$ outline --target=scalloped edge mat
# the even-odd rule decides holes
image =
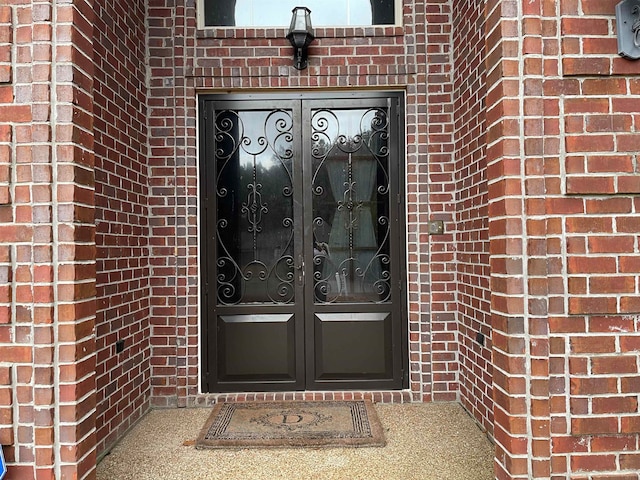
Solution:
[[[219,448],[266,448],[289,447],[382,447],[386,444],[382,426],[371,401],[312,401],[252,402],[225,402],[217,404],[205,424],[196,442],[196,449]]]

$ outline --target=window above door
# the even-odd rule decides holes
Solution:
[[[200,0],[205,27],[276,27],[287,28],[291,20],[291,10],[297,6],[307,6],[312,12],[312,22],[314,27],[362,26],[393,25],[399,24],[402,0],[278,0],[269,2],[264,0]]]

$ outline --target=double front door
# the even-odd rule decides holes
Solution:
[[[406,316],[402,173],[403,156],[402,95],[397,93],[369,94],[334,97],[300,94],[293,96],[202,96],[200,100],[201,123],[202,341],[203,392],[223,392],[297,390],[398,389],[407,385]]]

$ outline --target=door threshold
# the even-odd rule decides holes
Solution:
[[[375,403],[407,403],[422,402],[422,394],[408,390],[382,390],[378,391],[307,391],[285,392],[249,392],[227,393],[202,393],[188,399],[187,407],[206,407],[222,402],[282,401],[338,401],[369,400]]]

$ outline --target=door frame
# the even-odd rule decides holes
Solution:
[[[198,99],[199,141],[199,211],[200,233],[199,237],[200,297],[199,319],[200,337],[200,388],[202,393],[213,393],[210,381],[213,372],[209,372],[211,350],[217,348],[215,342],[215,299],[212,300],[214,304],[209,306],[208,284],[206,276],[213,255],[207,255],[208,230],[211,214],[207,212],[207,182],[214,179],[207,178],[205,164],[208,143],[204,118],[207,101],[227,102],[242,101],[292,101],[356,99],[360,100],[375,99],[395,99],[395,106],[390,112],[395,112],[398,138],[394,140],[398,154],[398,164],[393,167],[397,172],[397,183],[395,187],[397,194],[397,223],[395,231],[400,233],[402,237],[395,253],[398,259],[396,263],[400,280],[398,302],[394,307],[400,309],[400,352],[401,387],[393,390],[409,389],[409,337],[407,255],[406,218],[407,213],[406,168],[406,129],[405,112],[406,92],[402,90],[351,90],[347,92],[329,91],[321,92],[303,91],[271,92],[213,93],[199,94]],[[263,391],[294,390],[306,390],[305,384],[289,384],[280,388],[271,386]],[[337,391],[348,391],[354,388],[340,388],[339,385],[328,385]],[[301,298],[303,305],[307,300],[308,293]],[[304,335],[304,342],[306,350],[308,335]],[[308,326],[305,313],[303,322]],[[393,208],[393,198],[389,199]]]

